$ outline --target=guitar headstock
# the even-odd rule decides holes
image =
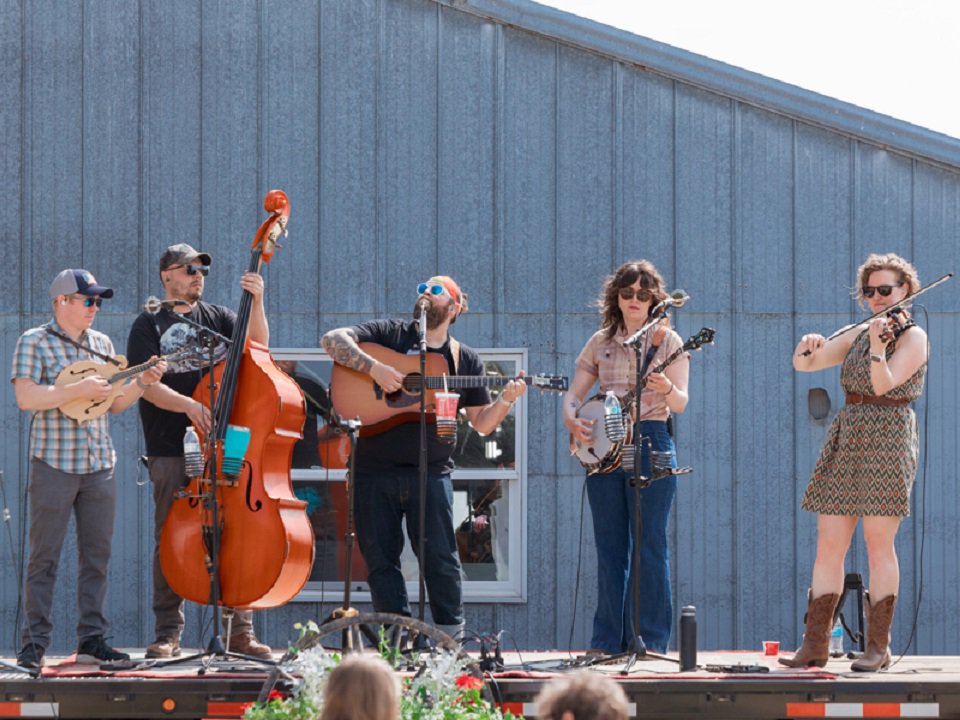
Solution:
[[[566,392],[568,389],[568,378],[564,376],[554,375],[537,374],[526,378],[529,382],[528,384],[541,390],[555,392]]]
[[[683,348],[686,350],[698,350],[705,344],[711,344],[713,343],[716,331],[711,328],[703,327],[696,335],[692,336],[684,343]]]

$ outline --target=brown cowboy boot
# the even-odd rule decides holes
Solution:
[[[806,617],[805,632],[802,645],[793,658],[780,658],[778,663],[790,667],[800,667],[811,666],[824,667],[829,656],[829,646],[830,634],[833,624],[833,615],[840,597],[837,593],[821,595],[809,603]]]
[[[889,652],[890,634],[896,601],[896,595],[890,595],[876,603],[872,603],[868,593],[865,593],[867,600],[867,648],[863,655],[851,664],[851,669],[855,671],[872,672],[887,668],[891,662],[891,656]]]

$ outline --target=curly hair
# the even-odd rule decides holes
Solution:
[[[596,303],[601,315],[601,330],[605,330],[608,339],[613,338],[619,330],[624,329],[624,320],[619,305],[619,292],[621,288],[630,287],[639,279],[641,288],[650,291],[652,295],[650,309],[667,298],[665,282],[651,261],[641,259],[629,261],[623,264],[611,275],[606,278]]]
[[[580,670],[551,680],[543,687],[536,699],[538,720],[561,720],[566,713],[570,713],[575,720],[627,720],[629,709],[627,699],[623,690],[617,683],[607,676],[585,670]]]
[[[866,285],[871,273],[884,270],[889,270],[897,273],[900,282],[906,284],[908,290],[907,295],[911,295],[920,290],[921,286],[917,270],[909,261],[893,253],[885,254],[870,254],[857,271],[857,286],[853,289],[852,294],[863,307],[866,303],[862,293],[862,288]]]

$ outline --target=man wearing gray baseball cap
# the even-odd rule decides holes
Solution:
[[[130,659],[128,655],[110,648],[105,639],[109,625],[103,612],[116,506],[114,471],[116,457],[103,404],[112,401],[110,412],[119,413],[134,403],[149,385],[158,381],[167,367],[162,361],[118,388],[106,380],[124,363],[114,358],[114,346],[107,336],[91,328],[103,300],[113,297],[113,289],[100,285],[92,274],[82,269],[65,269],[52,281],[49,291],[54,319],[21,335],[15,350],[11,376],[19,409],[34,413],[30,425],[29,538],[30,552],[25,587],[26,607],[22,649],[16,658],[21,668],[40,669],[51,638],[53,594],[62,545],[71,514],[75,517],[79,558],[77,597],[79,610],[77,662],[113,663]],[[103,364],[103,374],[85,372],[75,381],[69,369],[80,360]],[[89,418],[79,421],[64,412],[79,404],[88,410]]]
[[[208,362],[202,354],[172,361],[161,382],[146,393],[139,404],[154,500],[155,537],[153,575],[153,607],[155,619],[155,641],[146,648],[146,658],[169,658],[181,655],[181,637],[185,622],[184,601],[173,590],[162,572],[159,547],[162,530],[177,494],[187,482],[184,453],[184,435],[188,425],[210,432],[210,414],[208,409],[192,397]],[[128,336],[127,356],[135,363],[154,354],[176,352],[186,347],[199,347],[196,323],[230,339],[234,334],[236,314],[232,309],[201,300],[212,261],[212,256],[183,242],[165,248],[160,257],[159,274],[164,290],[164,299],[137,317]],[[230,651],[265,659],[272,657],[271,649],[256,639],[250,610],[237,610],[230,621],[228,612],[223,617]],[[269,331],[263,303],[264,279],[257,273],[247,272],[240,279],[240,287],[252,295],[248,337],[252,340],[268,345]],[[216,347],[217,362],[226,354],[226,346]]]

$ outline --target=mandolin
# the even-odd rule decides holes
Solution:
[[[162,360],[168,361],[181,359],[195,352],[191,347],[162,357],[152,359],[144,363],[127,368],[127,359],[123,356],[116,356],[117,365],[92,361],[77,361],[62,370],[55,381],[55,385],[62,386],[92,377],[102,377],[112,386],[111,391],[107,398],[101,401],[80,398],[67,402],[59,408],[63,414],[79,422],[97,419],[109,410],[117,396],[122,393],[122,382],[139,375],[153,367]]]

